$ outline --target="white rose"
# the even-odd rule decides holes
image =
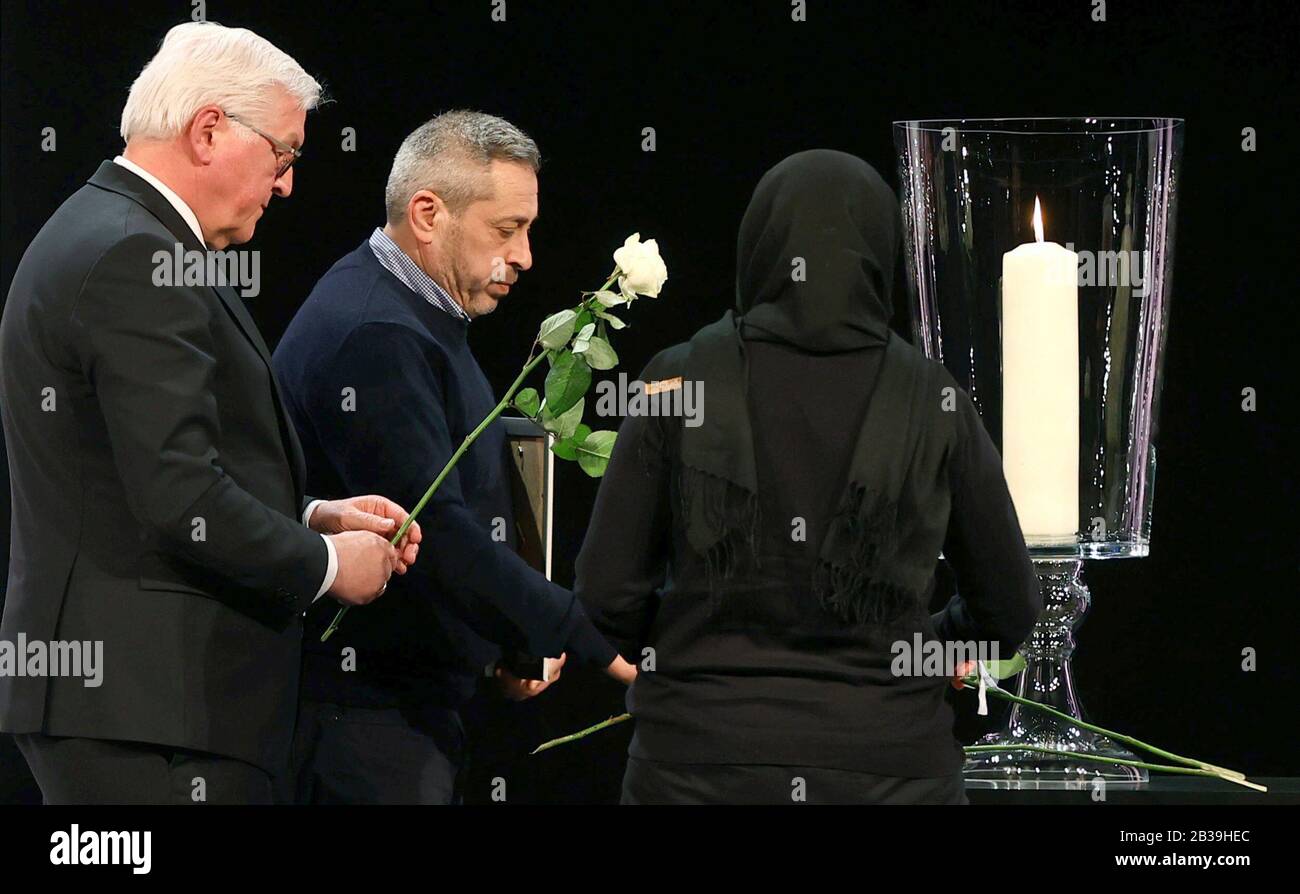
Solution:
[[[634,233],[625,242],[623,246],[614,252],[613,258],[620,271],[619,288],[629,298],[641,295],[657,297],[667,277],[666,265],[659,254],[657,243],[653,238],[641,244],[638,233]]]

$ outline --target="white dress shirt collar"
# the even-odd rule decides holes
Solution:
[[[143,179],[163,196],[177,211],[189,226],[198,239],[200,243],[206,245],[198,219],[191,208],[173,191],[155,176],[143,168],[120,155],[113,159],[114,163],[120,165]]]
[[[471,318],[443,287],[422,270],[419,265],[402,250],[382,228],[376,227],[369,240],[370,247],[379,262],[411,290],[422,296],[431,304],[445,312],[468,323]]]

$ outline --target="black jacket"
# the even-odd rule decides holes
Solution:
[[[996,643],[999,658],[1010,659],[1042,609],[1038,583],[1002,471],[1002,461],[969,397],[936,361],[920,360],[954,389],[954,441],[945,468],[951,508],[941,529],[943,556],[953,569],[959,592],[935,615],[924,604],[894,626],[851,626],[825,610],[811,588],[811,567],[844,483],[853,443],[843,432],[859,432],[884,351],[878,347],[823,355],[756,341],[749,343],[749,382],[762,522],[758,532],[761,565],[711,587],[703,561],[685,539],[680,484],[682,417],[630,416],[623,421],[576,565],[576,591],[600,631],[642,668],[626,699],[637,724],[629,756],[664,762],[812,766],[904,777],[937,777],[959,772],[964,755],[954,736],[949,680],[942,675],[895,674],[894,659],[917,642]],[[674,346],[652,358],[640,380],[666,380],[681,374],[683,346]],[[910,518],[899,518],[900,531],[910,551],[929,545],[937,568],[939,545]]]
[[[31,243],[16,271],[0,327],[0,378],[13,501],[11,559],[0,640],[103,641],[102,685],[92,688],[76,677],[0,677],[0,730],[150,742],[232,756],[274,771],[284,763],[294,720],[301,640],[301,618],[324,578],[329,553],[321,537],[302,525],[305,471],[299,442],[284,416],[265,345],[234,288],[155,284],[162,253],[203,248],[177,211],[151,185],[119,165],[106,161],[84,187],[63,203]]]

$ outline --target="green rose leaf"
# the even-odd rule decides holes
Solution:
[[[597,337],[592,337],[584,354],[586,361],[591,368],[598,370],[609,370],[618,365],[618,357],[611,345],[604,339]]]
[[[591,433],[591,429],[584,424],[579,424],[571,436],[562,440],[557,440],[551,447],[552,452],[559,458],[570,461],[577,461],[577,448]]]
[[[566,438],[571,438],[582,421],[582,407],[587,400],[583,398],[559,416],[551,416],[550,410],[544,402],[542,406],[542,428],[553,434],[558,441],[562,441]]]
[[[587,323],[578,332],[573,344],[572,350],[575,354],[585,352],[589,345],[590,340],[593,336],[596,327],[594,323]]]
[[[581,356],[566,351],[559,354],[545,379],[544,388],[546,403],[552,418],[557,418],[566,412],[583,397],[591,383],[591,369]]]
[[[577,315],[574,325],[574,329],[580,333],[588,325],[592,323],[594,318],[591,310],[587,308],[583,308]]]
[[[608,464],[616,438],[616,432],[603,430],[591,433],[577,448],[577,459],[580,466],[590,477],[597,478],[602,477]]]
[[[607,290],[603,290],[597,292],[593,295],[601,306],[606,307],[616,306],[625,302],[624,296],[618,293]]]
[[[573,332],[577,314],[572,310],[563,310],[545,319],[539,330],[538,341],[547,349],[556,350],[565,346]]]
[[[540,407],[540,397],[536,389],[529,387],[521,390],[515,395],[514,402],[514,406],[530,418],[536,418]]]
[[[553,432],[560,440],[572,437],[581,421],[584,407],[585,399],[580,399],[570,409],[558,417],[552,416],[548,413],[544,413],[542,419],[543,427],[548,431]]]
[[[598,318],[608,323],[614,330],[620,330],[626,327],[626,323],[612,314],[598,308],[595,312]]]

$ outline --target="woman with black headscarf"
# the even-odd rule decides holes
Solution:
[[[700,425],[672,416],[630,416],[623,422],[577,565],[576,591],[597,625],[641,671],[627,698],[635,723],[622,802],[757,803],[965,803],[946,676],[904,676],[891,671],[900,643],[913,650],[915,639],[995,643],[1008,659],[1032,627],[1041,607],[1037,583],[995,448],[967,395],[945,370],[888,329],[895,296],[902,296],[901,223],[894,193],[866,162],[844,153],[816,149],[786,158],[759,180],[738,235],[736,309],[650,360],[641,381],[703,383]],[[928,608],[940,548],[955,573],[959,593],[934,617]]]

